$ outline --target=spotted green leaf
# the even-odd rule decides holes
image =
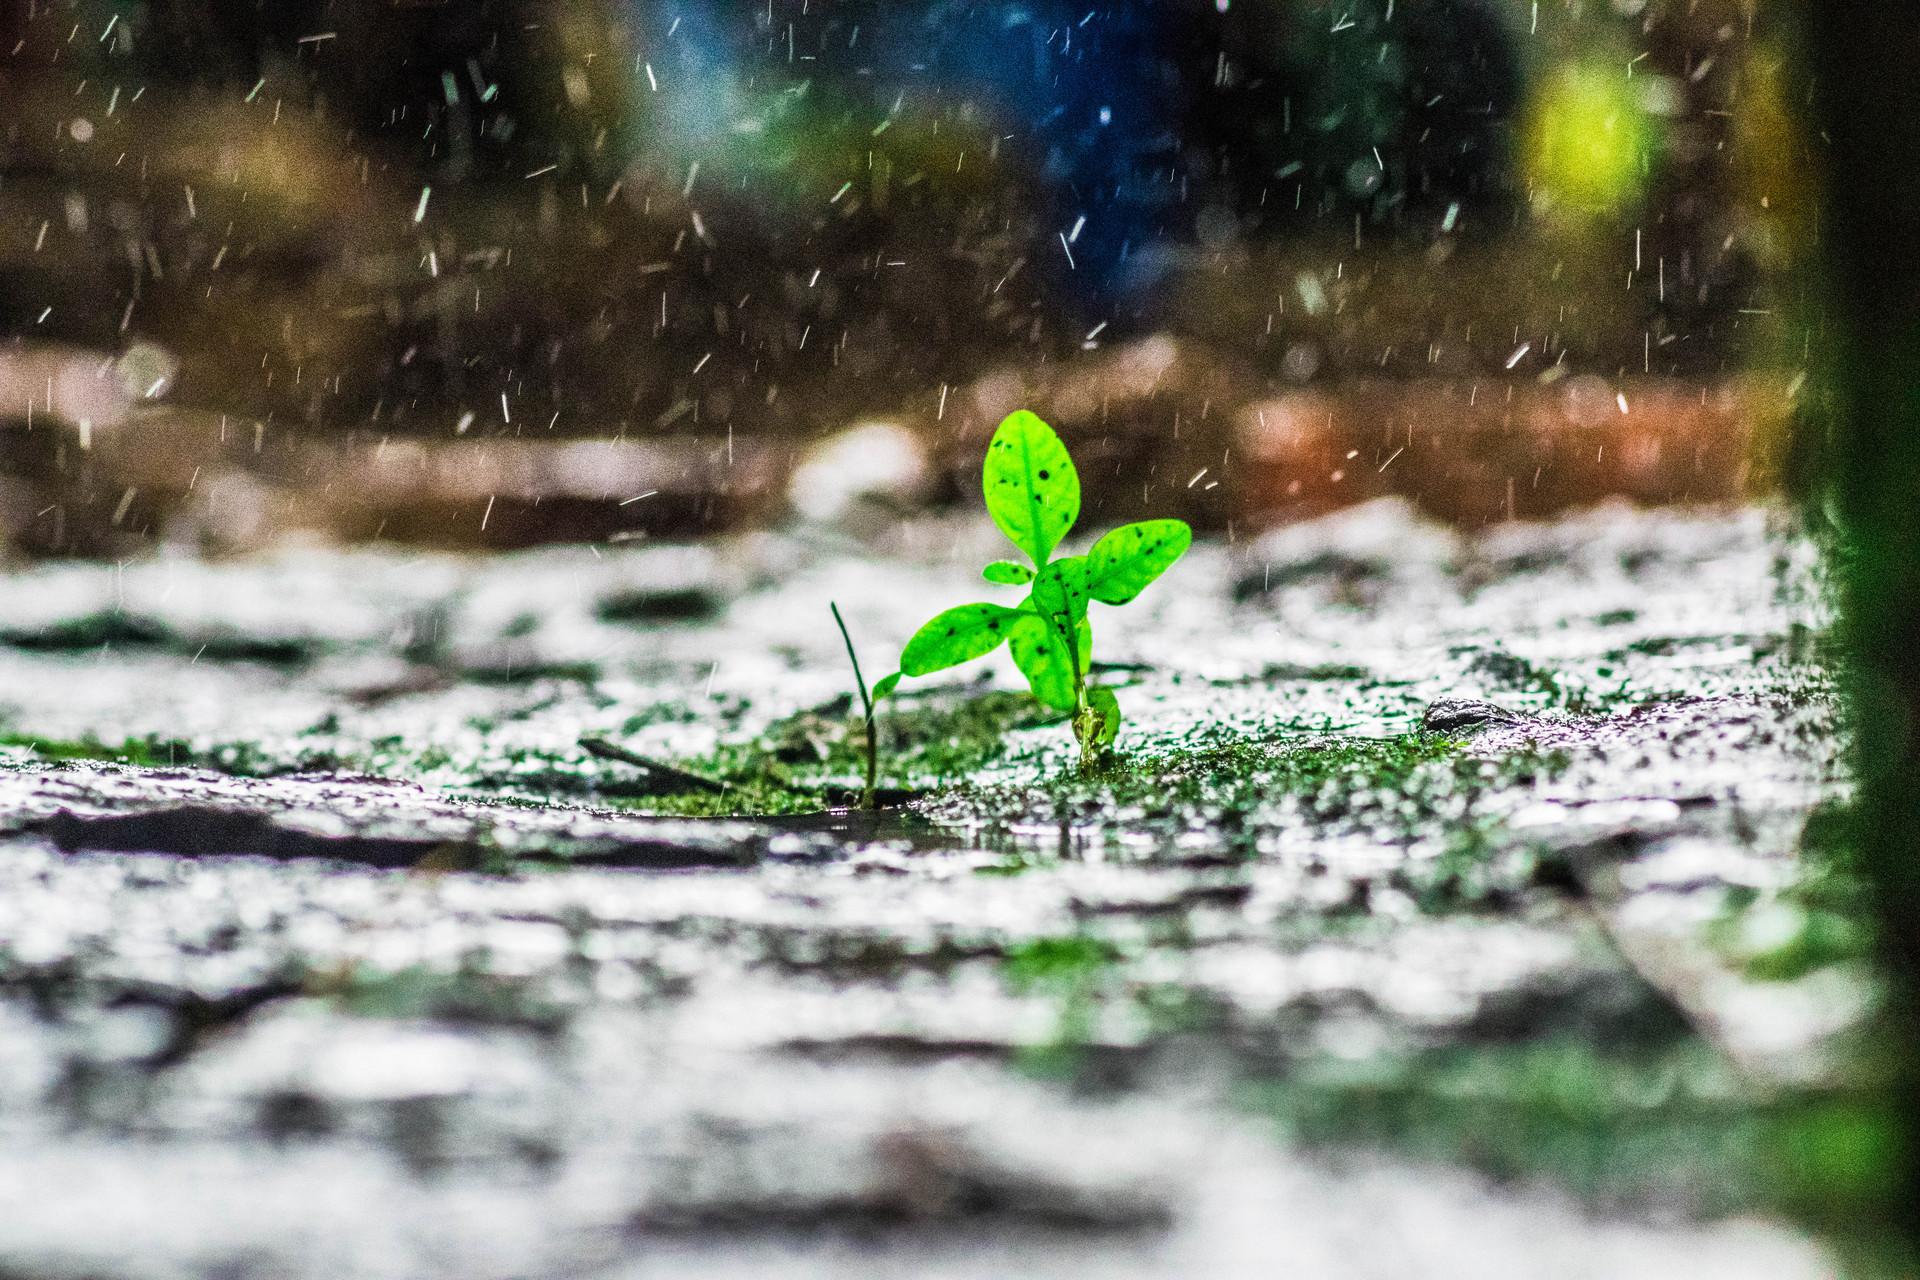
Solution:
[[[1000,530],[1038,566],[1044,565],[1061,539],[1070,531],[1077,518],[1082,500],[1077,472],[1064,444],[1049,425],[1029,411],[1019,410],[1002,420],[989,444],[983,471],[983,491],[989,513]]]
[[[1110,605],[1123,605],[1131,601],[1186,552],[1193,538],[1188,524],[1171,518],[1126,524],[1110,531],[1097,541],[1088,554],[1088,593],[1094,598]]]
[[[1047,705],[1063,711],[1075,709],[1074,672],[1062,629],[1035,613],[1023,611],[1012,627],[1010,651],[1016,665],[1025,677],[1035,698]],[[1091,660],[1091,627],[1082,619],[1070,625],[1078,632],[1081,672],[1086,670]]]
[[[991,652],[1007,640],[1018,611],[991,603],[974,603],[945,611],[920,628],[908,642],[902,653],[900,668],[905,676],[919,676],[957,665]]]
[[[1085,619],[1089,599],[1088,558],[1075,556],[1049,563],[1036,575],[1030,595],[1030,608],[1044,616],[1062,615],[1074,619]]]
[[[1100,720],[1100,729],[1096,740],[1103,745],[1111,745],[1116,738],[1122,721],[1122,715],[1115,695],[1109,687],[1099,686],[1087,690],[1087,701]]]
[[[1032,569],[1013,561],[1002,560],[989,563],[982,571],[983,578],[989,582],[1004,585],[1022,585],[1031,581],[1035,575]]]

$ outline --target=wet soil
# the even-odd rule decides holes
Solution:
[[[1078,772],[1066,729],[1023,695],[1010,667],[910,682],[882,716],[882,778],[900,803],[871,815],[840,807],[860,779],[859,723],[828,599],[840,602],[870,675],[937,608],[1004,593],[971,577],[996,552],[990,527],[929,518],[860,544],[806,527],[696,546],[637,543],[482,557],[307,549],[252,560],[45,564],[7,574],[0,688],[0,1274],[85,1276],[942,1275],[1821,1276],[1836,1256],[1801,1223],[1844,1221],[1870,1191],[1791,1155],[1872,1141],[1857,1039],[1877,997],[1815,838],[1845,794],[1812,551],[1765,510],[1598,511],[1463,536],[1388,500],[1249,540],[1210,542],[1127,611],[1095,613],[1096,653],[1129,718],[1114,765]],[[714,783],[689,787],[620,752]]]

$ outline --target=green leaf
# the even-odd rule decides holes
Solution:
[[[1111,745],[1116,739],[1122,720],[1122,715],[1115,695],[1109,687],[1101,686],[1088,690],[1087,699],[1090,706],[1100,719],[1100,729],[1096,740],[1102,745]]]
[[[1022,585],[1031,581],[1035,575],[1032,569],[1013,561],[994,561],[985,566],[982,572],[983,578],[989,582],[1004,585]]]
[[[1023,611],[1014,624],[1010,641],[1011,654],[1015,663],[1027,680],[1034,696],[1044,704],[1065,711],[1075,710],[1074,671],[1062,630],[1047,619],[1035,613]],[[1080,645],[1080,670],[1084,673],[1091,662],[1091,627],[1084,619],[1076,623]]]
[[[1193,538],[1188,524],[1172,518],[1126,524],[1108,532],[1097,541],[1088,554],[1088,593],[1095,599],[1111,605],[1123,605],[1131,601],[1186,552]]]
[[[1043,616],[1062,616],[1076,620],[1085,618],[1089,601],[1088,558],[1075,556],[1048,563],[1035,577],[1028,605]]]
[[[899,671],[895,671],[879,679],[872,688],[870,696],[872,702],[877,705],[880,701],[890,695],[900,683],[903,673]]]
[[[975,603],[944,611],[922,627],[907,643],[901,657],[900,670],[906,676],[919,676],[957,665],[992,652],[1007,640],[1017,610],[989,603]]]
[[[1047,564],[1036,576],[1023,616],[1016,628],[1012,644],[1013,657],[1038,700],[1063,710],[1074,710],[1075,671],[1066,640],[1069,635],[1077,632],[1080,675],[1083,681],[1091,662],[1091,631],[1086,621],[1088,598],[1086,587],[1087,563],[1085,557],[1070,557]]]
[[[983,474],[983,491],[989,513],[1000,530],[1039,566],[1044,565],[1055,547],[1076,522],[1081,500],[1079,480],[1068,451],[1051,427],[1031,412],[1020,410],[1003,419],[988,445]]]

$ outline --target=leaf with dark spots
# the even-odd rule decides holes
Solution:
[[[1088,592],[1093,598],[1114,606],[1129,603],[1183,555],[1192,542],[1192,531],[1186,523],[1172,518],[1127,524],[1108,532],[1097,541],[1088,554]]]
[[[923,626],[909,641],[902,653],[900,669],[905,676],[920,676],[960,664],[993,651],[1006,641],[1016,610],[989,603],[975,603],[947,610]]]
[[[1061,539],[1070,531],[1078,516],[1081,496],[1077,473],[1064,444],[1050,426],[1031,412],[1017,411],[1002,421],[988,447],[983,478],[983,490],[989,513],[1004,534],[1030,556],[1036,566],[1044,565]]]

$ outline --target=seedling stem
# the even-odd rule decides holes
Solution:
[[[864,713],[865,747],[865,780],[860,804],[863,809],[876,808],[877,752],[877,738],[875,709],[847,628],[836,603],[830,601],[830,608],[844,642],[853,670]]]

